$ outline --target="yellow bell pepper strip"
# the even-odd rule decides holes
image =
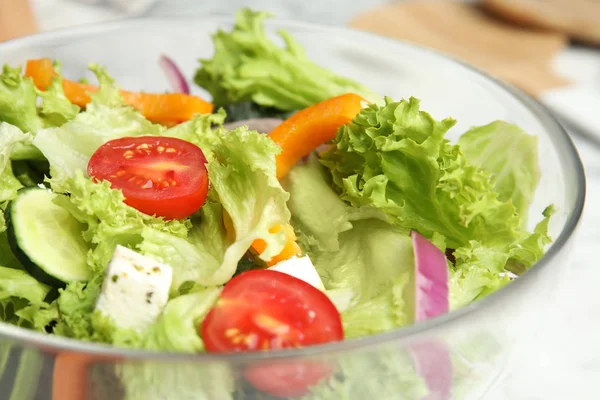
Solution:
[[[191,119],[197,114],[208,114],[213,112],[214,105],[198,97],[180,93],[166,93],[162,94],[148,93],[139,93],[121,90],[121,94],[126,104],[130,105],[139,110],[149,120],[169,126]],[[50,59],[28,60],[26,64],[25,76],[30,77],[40,90],[46,90],[50,84],[54,76],[58,76]],[[72,103],[84,108],[91,100],[89,94],[98,90],[97,86],[75,82],[63,78],[63,87],[66,97]]]
[[[283,149],[276,159],[278,179],[282,179],[295,164],[303,157],[309,154],[323,144],[335,138],[337,131],[341,126],[350,122],[369,102],[355,93],[350,93],[334,97],[299,111],[283,122],[270,133],[269,137]]]

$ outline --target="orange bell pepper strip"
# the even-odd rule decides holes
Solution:
[[[303,157],[309,154],[319,146],[335,138],[337,131],[341,126],[350,122],[368,102],[358,94],[350,93],[334,97],[299,111],[283,122],[270,133],[269,137],[283,149],[276,158],[277,166],[277,175],[279,179],[283,178],[294,165]]]
[[[296,236],[293,227],[288,224],[284,225],[276,225],[268,231],[271,233],[277,233],[283,230],[286,237],[286,242],[282,251],[277,255],[265,262],[270,267],[280,262],[301,254],[303,252],[296,241]],[[252,244],[252,248],[260,255],[266,248],[266,242],[261,239],[257,239]]]
[[[139,110],[149,120],[171,126],[183,121],[193,118],[195,114],[203,114],[212,113],[214,106],[199,97],[180,93],[155,94],[151,93],[139,93],[121,90],[121,94],[126,104],[130,105]],[[50,59],[27,60],[24,76],[30,77],[40,90],[46,90],[50,84],[54,76],[58,76]],[[91,100],[89,94],[98,90],[97,86],[78,83],[63,78],[63,87],[66,97],[72,103],[84,108]]]

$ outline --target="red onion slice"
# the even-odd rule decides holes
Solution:
[[[172,59],[165,55],[160,56],[159,65],[163,70],[174,92],[190,94],[189,86],[184,76],[181,71]]]
[[[441,315],[449,312],[449,286],[448,282],[449,278],[447,261],[444,253],[423,236],[415,231],[411,232],[415,262],[415,289],[414,308],[415,322],[421,321]]]

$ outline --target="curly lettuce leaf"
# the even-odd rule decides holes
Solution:
[[[14,68],[4,65],[0,77],[0,122],[6,122],[16,126],[25,132],[34,133],[41,129],[54,126],[59,126],[74,118],[79,111],[79,107],[70,103],[64,94],[61,77],[55,77],[46,91],[38,90],[31,79],[21,75],[21,68]],[[38,108],[38,99],[41,103]]]
[[[37,281],[23,270],[4,267],[0,265],[0,320],[7,323],[43,331],[47,324],[58,317],[56,309],[45,302],[46,297],[51,289],[50,287]]]
[[[93,154],[100,146],[108,141],[127,136],[158,135],[164,132],[164,127],[150,122],[145,117],[132,107],[125,104],[113,80],[104,69],[93,64],[89,67],[96,75],[100,84],[99,90],[91,95],[92,101],[86,106],[86,111],[78,114],[74,119],[59,127],[43,129],[37,132],[33,143],[44,155],[50,163],[52,177],[57,179],[72,175],[75,171],[80,170],[86,173],[89,160]]]
[[[529,207],[532,202],[540,177],[538,153],[538,138],[528,134],[516,125],[501,121],[495,121],[484,126],[473,127],[459,138],[458,144],[469,162],[476,165],[491,174],[494,181],[494,189],[499,195],[499,200],[507,202],[511,200],[521,218],[522,222],[526,223]]]
[[[108,264],[117,245],[133,248],[142,242],[142,232],[146,227],[165,232],[178,237],[186,237],[190,224],[188,220],[175,220],[169,221],[142,213],[124,203],[125,198],[120,190],[111,189],[109,181],[105,181],[97,183],[85,177],[82,170],[76,170],[74,174],[58,181],[53,177],[50,181],[52,188],[55,192],[68,194],[68,196],[57,196],[54,202],[68,211],[80,222],[87,227],[82,233],[84,240],[91,244],[92,248],[88,254],[88,263],[94,272],[102,272]]]
[[[544,219],[532,233],[523,230],[524,221],[508,196],[502,197],[496,191],[496,182],[491,174],[465,156],[458,145],[451,144],[444,136],[456,121],[449,118],[439,121],[420,109],[419,101],[413,98],[396,102],[387,97],[383,106],[373,104],[364,110],[350,123],[340,128],[331,148],[321,155],[321,163],[330,170],[334,186],[342,198],[356,207],[373,207],[385,213],[397,228],[405,231],[416,230],[431,240],[442,250],[452,254],[455,259],[450,278],[451,307],[455,309],[485,296],[509,282],[507,271],[522,273],[542,257],[550,240],[546,229],[552,211],[550,207],[544,214]]]
[[[144,234],[144,240],[140,245],[141,252],[174,267],[172,292],[178,290],[181,284],[190,281],[206,286],[224,285],[235,273],[238,263],[255,240],[262,239],[267,245],[260,257],[266,260],[279,253],[285,244],[285,236],[281,233],[270,233],[269,229],[277,225],[288,223],[290,216],[286,203],[290,195],[284,191],[276,177],[275,156],[280,149],[269,138],[254,131],[248,131],[246,127],[241,127],[229,132],[221,130],[211,133],[210,143],[203,147],[209,161],[207,167],[211,186],[208,203],[200,210],[199,219],[187,238],[178,238],[147,230]],[[225,213],[232,223],[233,231],[228,237],[223,222]]]
[[[187,141],[199,147],[203,152],[207,160],[210,161],[214,158],[212,148],[219,143],[221,135],[226,132],[222,126],[226,116],[224,110],[220,110],[213,114],[199,115],[192,119],[167,130],[161,134],[163,136],[172,137]]]
[[[142,233],[143,240],[139,246],[140,253],[173,267],[173,276],[171,288],[171,295],[176,295],[184,284],[191,282],[204,285],[207,280],[219,269],[224,262],[224,256],[228,246],[231,245],[226,236],[226,232],[223,223],[223,213],[222,206],[218,203],[211,202],[203,206],[198,215],[192,219],[192,226],[186,238],[178,237],[146,227]]]
[[[372,105],[365,109],[349,124],[340,129],[331,149],[322,155],[322,161],[332,172],[334,182],[342,193],[342,197],[357,206],[373,205],[389,214],[397,226],[408,229],[414,229],[431,240],[435,231],[444,236],[450,248],[456,248],[466,244],[471,240],[494,242],[512,242],[520,236],[520,218],[511,202],[501,202],[494,191],[488,174],[466,160],[459,147],[451,144],[445,138],[445,134],[456,122],[449,118],[440,122],[419,109],[420,102],[416,98],[395,102],[387,97],[385,106]]]
[[[31,135],[24,133],[17,127],[5,122],[0,122],[0,234],[6,230],[6,224],[3,211],[7,208],[8,202],[17,197],[17,191],[23,187],[13,173],[11,161],[11,155],[14,149],[18,145],[23,144],[28,145],[31,141]],[[0,261],[4,259],[0,254]]]
[[[301,109],[335,96],[350,92],[369,95],[369,90],[352,80],[340,76],[325,68],[319,66],[309,60],[301,46],[284,30],[278,31],[285,44],[284,49],[270,40],[265,30],[264,21],[271,14],[264,12],[256,12],[249,9],[240,9],[236,15],[236,24],[231,32],[218,31],[213,37],[215,53],[212,59],[203,59],[195,74],[195,83],[204,88],[212,95],[214,104],[223,105],[243,101],[252,101],[263,106],[273,107],[283,110],[294,110]]]
[[[482,298],[500,289],[511,281],[510,273],[521,274],[525,271],[544,255],[544,250],[552,241],[548,233],[548,227],[549,221],[554,212],[554,207],[550,206],[543,213],[544,218],[537,225],[533,233],[525,233],[521,239],[507,246],[489,246],[473,240],[467,245],[456,250],[453,254],[456,260],[455,265],[450,271],[449,287],[450,291],[450,308],[453,310],[469,304],[474,301]]]
[[[56,302],[60,315],[59,320],[53,331],[56,335],[70,337],[88,341],[92,340],[93,330],[91,321],[96,301],[99,295],[103,278],[102,274],[97,274],[86,283],[82,282],[74,282],[70,283],[63,289],[59,289],[59,296]]]

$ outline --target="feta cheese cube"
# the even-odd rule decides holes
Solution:
[[[113,319],[116,325],[123,328],[129,328],[141,331],[153,323],[161,313],[168,300],[169,290],[172,280],[172,267],[159,263],[130,249],[118,245],[108,266],[100,294],[96,304],[96,309]]]
[[[308,256],[300,257],[295,256],[280,262],[267,269],[273,270],[287,274],[304,281],[325,292],[325,288],[317,271]]]

